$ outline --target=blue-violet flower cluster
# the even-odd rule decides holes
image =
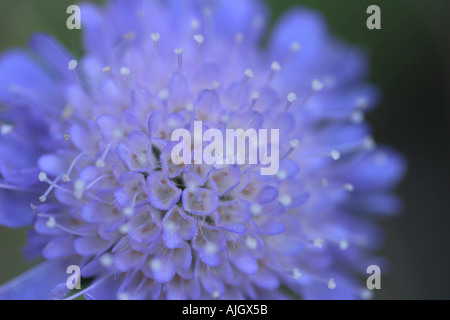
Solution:
[[[76,58],[51,36],[35,33],[30,42],[30,50],[15,49],[4,53],[0,59],[0,224],[10,227],[30,226],[25,254],[30,257],[43,257],[45,262],[0,288],[0,299],[71,299],[83,295],[88,299],[331,299],[355,299],[369,296],[358,276],[365,273],[367,266],[384,262],[370,254],[379,246],[380,235],[373,220],[376,215],[393,214],[400,205],[391,191],[403,174],[403,159],[390,148],[376,145],[363,116],[377,104],[378,96],[375,88],[365,82],[367,62],[363,53],[331,36],[321,15],[308,9],[293,8],[278,20],[266,42],[263,38],[269,21],[268,10],[261,0],[240,0],[111,0],[103,8],[89,3],[81,5],[84,55]],[[204,128],[231,129],[280,129],[280,168],[275,176],[263,176],[258,165],[176,165],[171,161],[169,143],[172,131],[179,128],[192,130],[193,121],[202,121]],[[70,291],[66,285],[67,269],[71,264],[81,267],[83,289]]]

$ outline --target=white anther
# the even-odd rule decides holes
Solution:
[[[220,86],[221,85],[220,82],[216,81],[213,81],[212,84],[212,88],[213,90],[217,90]]]
[[[322,82],[316,79],[314,81],[313,79],[311,86],[313,90],[317,92],[318,91],[322,90],[324,86]]]
[[[159,99],[163,100],[167,100],[169,97],[169,90],[167,89],[163,89],[159,91],[158,94]]]
[[[178,48],[174,50],[174,53],[178,55],[182,54],[184,52],[184,48]]]
[[[248,68],[249,69],[246,69],[244,73],[247,78],[254,78],[254,71],[253,73],[252,69]]]
[[[314,239],[313,242],[314,246],[319,247],[317,248],[322,248],[322,247],[324,243],[324,239],[320,238],[316,238],[318,239]]]
[[[123,224],[119,229],[120,233],[124,235],[128,233],[130,230],[130,228],[128,224]]]
[[[153,42],[158,42],[160,39],[160,34],[158,33],[152,33],[150,36]]]
[[[7,124],[3,124],[2,126],[1,124],[1,134],[4,135],[8,134],[13,130],[14,126],[12,125]]]
[[[331,158],[336,161],[340,159],[341,155],[339,151],[335,150],[332,150],[330,153]]]
[[[191,28],[194,29],[194,30],[199,28],[200,27],[200,23],[199,20],[198,20],[194,18],[192,18],[190,22]]]
[[[287,177],[287,172],[284,170],[280,170],[277,174],[277,178],[280,180],[285,180]]]
[[[344,183],[344,188],[349,192],[353,192],[354,190],[354,186],[352,184],[348,183],[346,183],[345,185]]]
[[[294,268],[293,271],[293,276],[295,280],[297,280],[301,278],[302,274],[297,268]]]
[[[123,292],[119,294],[118,297],[119,300],[130,300],[130,298],[131,298],[129,294],[125,292]]]
[[[100,264],[105,267],[108,267],[112,265],[113,263],[113,259],[111,255],[107,253],[100,257]]]
[[[364,122],[365,116],[364,118],[364,113],[360,111],[356,111],[351,114],[351,121],[355,124],[362,124],[360,123]]]
[[[163,265],[160,260],[155,258],[150,261],[150,268],[154,271],[160,271],[163,267]]]
[[[132,207],[125,207],[123,211],[124,215],[128,217],[133,215],[134,213],[134,208]]]
[[[53,217],[49,217],[49,218],[46,222],[46,226],[49,228],[55,228],[56,226],[56,219]]]
[[[288,102],[291,103],[297,100],[297,95],[295,93],[291,92],[290,92],[287,97]]]
[[[247,247],[253,250],[257,249],[258,243],[256,239],[251,237],[247,237],[246,242]]]
[[[193,36],[194,40],[199,44],[203,44],[204,42],[204,36],[200,34],[197,34]]]
[[[77,199],[81,199],[83,197],[84,189],[85,191],[85,186],[84,182],[80,179],[77,179],[74,184],[74,195]]]
[[[253,100],[256,100],[260,98],[260,92],[253,92],[251,96],[252,101]]]
[[[214,290],[212,296],[214,298],[218,298],[220,296],[220,292],[216,290]]]
[[[280,197],[280,201],[284,206],[288,206],[292,203],[292,199],[291,196],[287,195],[282,195],[284,196]]]
[[[261,213],[262,209],[261,205],[257,204],[253,204],[250,209],[253,214],[257,215]]]
[[[70,181],[70,177],[66,174],[63,174],[62,176],[62,180],[65,182],[69,182]]]
[[[339,246],[341,250],[345,250],[348,249],[349,245],[348,241],[345,239],[341,239],[339,243]]]
[[[209,254],[213,254],[217,252],[218,249],[216,244],[212,243],[213,242],[208,242],[205,247],[205,252]]]
[[[41,171],[38,176],[39,181],[42,182],[46,181],[48,178],[46,173],[42,171]]]
[[[130,75],[131,72],[129,68],[125,67],[121,67],[120,72],[122,75],[126,76]]]
[[[292,42],[290,46],[290,50],[293,52],[297,52],[301,50],[301,44],[297,41],[293,41],[295,42]]]
[[[298,148],[300,144],[300,141],[298,139],[294,139],[289,142],[291,147],[294,148]]]
[[[330,280],[329,278],[328,284],[328,288],[331,290],[335,289],[337,285],[334,279],[332,277]]]
[[[75,60],[70,60],[68,64],[68,69],[71,71],[75,70],[77,68],[78,64],[79,63]]]
[[[102,168],[105,167],[105,163],[103,159],[100,159],[96,160],[96,165],[98,168]]]
[[[273,63],[272,61],[271,68],[274,72],[277,72],[281,70],[281,64],[280,66],[279,62],[275,61]]]
[[[112,70],[110,66],[105,66],[102,70],[102,72],[107,73],[112,71],[110,70]]]

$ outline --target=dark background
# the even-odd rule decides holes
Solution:
[[[408,162],[407,176],[398,189],[398,193],[404,200],[405,208],[399,216],[382,222],[386,232],[386,241],[381,253],[392,261],[389,274],[383,273],[381,288],[374,297],[378,299],[450,299],[450,172],[450,0],[267,0],[273,12],[273,19],[293,5],[302,5],[320,10],[328,19],[331,32],[352,43],[367,49],[371,56],[371,73],[370,80],[382,89],[384,97],[378,109],[369,115],[368,120],[374,127],[377,142],[392,145],[404,155]],[[68,0],[0,0],[0,50],[15,46],[24,46],[31,33],[38,30],[53,34],[75,53],[80,54],[79,31],[69,31],[66,27],[66,7],[77,2]],[[28,269],[32,265],[22,260],[21,248],[25,242],[25,230],[11,230],[0,226],[0,284]],[[366,8],[374,3],[381,8],[382,30],[368,30],[366,26]]]

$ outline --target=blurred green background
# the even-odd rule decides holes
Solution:
[[[380,87],[383,93],[383,100],[379,108],[367,118],[374,127],[376,140],[393,146],[406,156],[409,168],[407,177],[398,189],[405,202],[405,209],[400,216],[382,222],[386,232],[385,246],[380,253],[390,260],[390,271],[382,275],[382,289],[375,294],[376,299],[450,299],[450,256],[450,209],[450,103],[450,0],[266,0],[272,10],[274,19],[291,6],[300,5],[318,9],[327,17],[331,32],[352,43],[367,49],[371,58],[371,81]],[[63,0],[0,0],[0,50],[16,46],[25,46],[32,31],[41,31],[53,34],[78,56],[82,52],[79,43],[80,31],[69,31],[66,27],[66,8],[77,1]],[[25,231],[0,227],[0,284],[18,275],[33,264],[23,260],[21,249],[25,243]],[[367,30],[366,25],[366,8],[374,3],[381,8],[382,30]]]

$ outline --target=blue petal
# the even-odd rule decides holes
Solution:
[[[36,198],[33,193],[29,193],[5,190],[0,190],[0,224],[8,227],[15,228],[22,227],[30,224],[32,220],[33,213],[30,205]]]
[[[65,273],[69,264],[66,265],[63,261],[56,260],[54,261],[47,261],[35,267],[18,277],[0,287],[0,300],[42,300],[47,299],[52,289],[57,285],[65,282],[70,275]]]

